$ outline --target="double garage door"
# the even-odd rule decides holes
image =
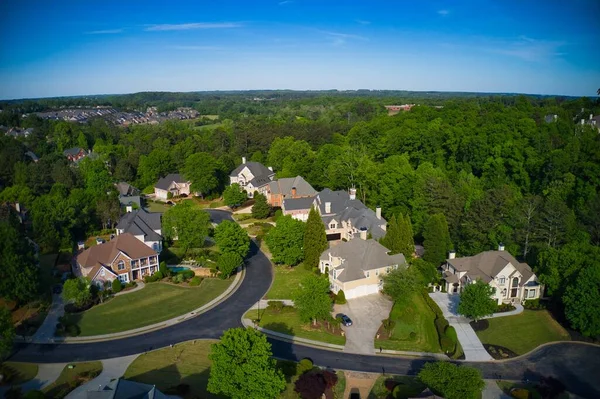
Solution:
[[[346,292],[345,293],[345,297],[348,299],[355,298],[368,295],[375,294],[379,292],[379,288],[377,284],[373,284],[371,285],[364,285],[351,289]]]

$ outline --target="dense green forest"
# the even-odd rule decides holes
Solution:
[[[425,95],[416,98],[408,93],[311,93],[275,92],[221,93],[145,93],[130,95],[3,103],[0,125],[34,127],[34,134],[26,139],[0,138],[0,201],[20,201],[30,209],[33,235],[45,252],[71,247],[75,241],[117,220],[119,211],[115,194],[106,195],[115,181],[129,181],[141,189],[149,188],[163,175],[177,171],[196,178],[211,177],[194,183],[203,188],[203,195],[218,196],[226,186],[228,173],[240,162],[241,155],[273,167],[279,177],[302,175],[316,188],[346,189],[355,185],[359,198],[372,207],[381,206],[385,217],[410,214],[416,241],[422,242],[423,227],[429,217],[442,213],[448,224],[452,245],[459,255],[470,255],[505,244],[507,250],[533,267],[559,306],[566,305],[570,325],[591,336],[600,335],[600,311],[591,309],[589,295],[600,301],[600,134],[596,128],[578,122],[600,112],[598,100],[515,96]],[[211,124],[180,121],[155,125],[113,126],[98,118],[85,125],[44,120],[21,113],[61,106],[88,105],[92,103],[130,109],[155,105],[165,109],[190,105],[204,114],[220,116]],[[78,168],[71,167],[60,152],[75,145],[93,150],[100,157],[82,161]],[[421,104],[410,111],[389,116],[382,105],[407,102]],[[35,164],[25,154],[30,149],[41,159]],[[557,115],[556,121],[545,122],[545,115]]]

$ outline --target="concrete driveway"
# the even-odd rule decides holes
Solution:
[[[493,359],[485,349],[470,324],[470,320],[458,314],[457,312],[460,296],[439,292],[429,294],[432,299],[436,302],[442,311],[444,316],[448,321],[451,326],[455,328],[459,342],[463,348],[466,360],[473,361],[485,361]]]
[[[392,302],[380,294],[374,294],[353,299],[349,299],[345,305],[335,305],[334,310],[334,316],[340,313],[344,313],[352,319],[353,325],[348,327],[342,327],[345,332],[346,336],[345,352],[361,354],[374,354],[374,339],[382,321],[387,318],[392,307]]]

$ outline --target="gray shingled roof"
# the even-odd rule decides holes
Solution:
[[[271,181],[270,177],[267,175],[261,175],[255,177],[247,183],[250,184],[254,187],[261,187],[270,183]]]
[[[297,176],[293,178],[283,178],[270,182],[269,185],[270,192],[273,194],[281,194],[285,197],[291,197],[292,193],[292,188],[296,188],[296,195],[304,197],[309,196],[313,196],[317,194],[316,190],[301,176]]]
[[[90,399],[166,399],[167,397],[153,385],[136,382],[122,379],[118,379],[110,382],[101,390],[93,390],[87,391],[87,398]]]
[[[83,150],[83,149],[78,147],[74,147],[74,148],[65,149],[63,152],[64,155],[67,156],[69,155],[74,156],[78,154],[79,152]]]
[[[333,191],[328,188],[326,188],[316,195],[317,204],[322,215],[326,215],[325,202],[331,202],[331,210],[330,214],[337,214],[349,207],[353,207],[357,209],[361,209],[368,208],[359,200],[351,200],[348,192],[340,190],[338,191]]]
[[[130,233],[136,236],[143,235],[144,237],[144,241],[160,241],[164,238],[159,234],[154,231],[157,230],[161,230],[161,213],[151,213],[141,209],[124,214],[115,228],[124,230],[125,233]]]
[[[139,190],[128,183],[124,182],[120,182],[115,184],[117,190],[121,196],[130,196],[139,195]]]
[[[248,167],[248,168],[255,177],[266,176],[274,175],[274,172],[270,170],[262,164],[258,162],[247,162],[242,164],[233,170],[230,174],[230,176],[236,176],[242,171],[244,167]]]
[[[344,269],[337,275],[337,279],[342,282],[352,281],[365,278],[364,271],[395,265],[406,265],[404,254],[388,255],[389,250],[373,239],[365,240],[359,238],[355,238],[347,242],[343,242],[327,250],[321,255],[321,259],[327,260],[329,252],[332,256],[344,259],[342,265],[337,267],[336,270]],[[334,272],[332,267],[330,273]]]
[[[172,182],[180,183],[184,183],[189,182],[180,174],[168,174],[168,175],[158,180],[158,181],[155,186],[157,188],[165,190],[168,190]]]
[[[305,197],[301,198],[287,198],[283,200],[283,207],[286,211],[310,209],[314,201],[314,197]]]
[[[521,286],[526,281],[534,274],[530,267],[527,263],[521,263],[507,251],[486,251],[470,257],[463,257],[446,260],[451,265],[458,271],[465,271],[468,276],[473,280],[480,279],[487,283],[493,280],[504,267],[510,262],[523,276],[521,282]]]

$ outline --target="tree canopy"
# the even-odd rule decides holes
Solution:
[[[326,235],[325,226],[317,210],[313,206],[309,213],[305,228],[303,244],[304,256],[304,266],[309,270],[318,267],[320,257],[324,251],[328,248],[328,244]]]
[[[282,372],[276,368],[276,361],[272,358],[271,345],[267,340],[265,335],[253,329],[235,328],[225,331],[221,337],[220,342],[212,345],[209,357],[211,361],[210,375],[207,388],[212,394],[221,394],[234,399],[261,398],[276,398],[285,387],[286,383]]]
[[[492,315],[497,310],[497,303],[492,297],[494,290],[491,286],[480,280],[478,280],[472,284],[468,284],[460,295],[460,302],[458,308],[458,313],[472,319],[477,320],[484,316]]]
[[[446,217],[442,214],[438,213],[428,218],[423,228],[424,248],[424,252],[423,259],[436,265],[441,265],[447,257],[448,252],[451,248],[450,236],[448,230],[448,225],[446,221]]]
[[[322,320],[328,319],[330,316],[332,301],[329,295],[329,281],[327,276],[320,276],[312,274],[306,277],[301,281],[300,288],[296,293],[294,297],[294,305],[298,310],[300,317],[303,322]]]
[[[77,307],[82,307],[89,303],[92,299],[92,295],[90,289],[91,282],[85,278],[75,278],[65,281],[63,287],[62,296],[65,302],[73,302]]]
[[[265,219],[270,215],[271,209],[267,201],[267,199],[263,194],[259,193],[255,193],[254,198],[255,202],[252,208],[252,216],[257,219]]]
[[[242,265],[243,259],[238,253],[232,252],[224,252],[219,258],[217,264],[218,264],[218,268],[221,273],[222,278],[226,278],[230,276],[238,267]]]
[[[39,281],[38,268],[33,253],[33,249],[26,237],[21,234],[16,227],[7,221],[0,220],[0,257],[0,297],[21,302],[25,302],[32,299],[37,295],[39,287]]]
[[[439,394],[448,399],[475,399],[480,396],[485,386],[481,372],[477,369],[466,366],[458,366],[448,362],[436,362],[432,363],[426,363],[419,373],[418,378],[429,388],[434,392]]]
[[[10,352],[13,346],[13,342],[15,335],[15,330],[10,311],[5,307],[1,306],[0,309],[0,360],[3,360]]]
[[[268,232],[266,236],[266,242],[273,257],[274,263],[286,264],[292,266],[296,265],[303,260],[304,253],[303,248],[305,227],[305,223],[294,219],[290,216],[282,216],[277,221],[277,225]]]
[[[250,247],[250,239],[246,230],[245,230],[238,224],[232,221],[224,220],[214,229],[214,238],[222,254],[226,254],[229,253],[238,255],[243,260],[248,254]]]
[[[405,257],[408,260],[412,258],[414,251],[414,242],[412,224],[408,215],[399,214],[399,216],[393,215],[387,225],[386,234],[381,241],[382,245],[383,245],[390,250],[390,254],[395,254],[402,253]]]
[[[199,193],[203,196],[208,194],[215,190],[217,190],[222,181],[222,175],[220,166],[214,156],[204,152],[192,154],[186,158],[183,169],[183,173],[186,178],[192,182],[190,189],[193,192]]]
[[[402,264],[399,269],[393,270],[383,276],[384,283],[383,292],[397,302],[404,303],[411,300],[413,294],[419,290],[423,286],[422,284],[421,277],[416,270],[412,267],[405,268]]]
[[[226,205],[231,208],[237,208],[245,202],[247,198],[247,193],[243,190],[239,184],[233,183],[224,190],[223,195],[223,200]]]
[[[162,231],[166,239],[177,240],[178,246],[186,252],[191,248],[203,247],[209,232],[210,220],[209,214],[197,206],[190,200],[181,201],[181,202],[167,210],[162,217]]]

